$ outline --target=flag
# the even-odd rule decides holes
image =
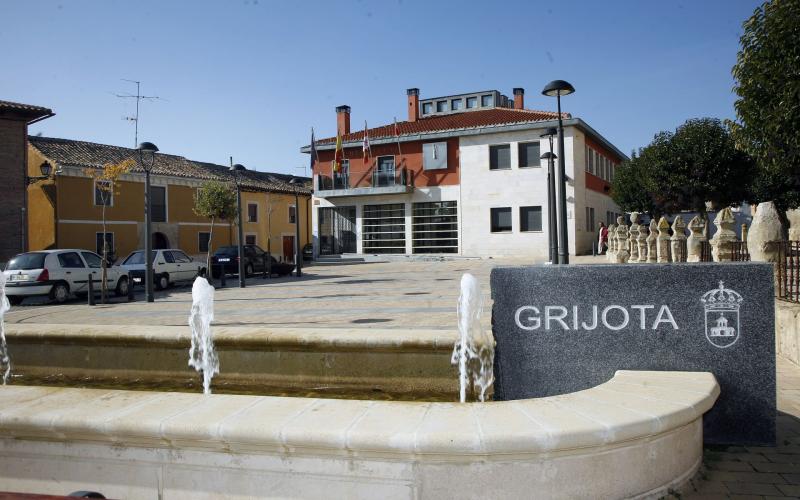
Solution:
[[[310,159],[310,170],[313,176],[314,163],[319,160],[315,144],[314,130],[312,126],[311,133]]]
[[[371,156],[371,150],[369,141],[368,134],[367,122],[365,120],[363,144],[362,146],[363,152],[363,157],[364,165],[367,165],[370,160]]]
[[[341,135],[337,134],[335,152],[333,164],[333,172],[338,173],[341,169],[343,154],[342,140]]]

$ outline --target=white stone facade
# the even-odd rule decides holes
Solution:
[[[546,128],[532,129],[461,136],[459,140],[459,185],[417,188],[412,193],[328,198],[313,197],[313,235],[318,254],[319,230],[319,208],[338,206],[356,206],[356,253],[366,253],[363,243],[363,205],[405,203],[405,254],[412,254],[412,203],[427,201],[456,201],[458,217],[458,255],[470,257],[518,257],[540,262],[548,260],[548,214],[547,163],[543,160],[538,167],[519,167],[519,143],[540,141],[540,154],[549,151],[549,140],[540,137]],[[567,178],[567,208],[569,251],[571,255],[591,254],[598,237],[597,225],[600,221],[609,224],[620,211],[608,194],[587,188],[585,142],[585,133],[576,126],[565,127],[565,167]],[[490,170],[490,145],[510,145],[510,169]],[[541,230],[522,231],[520,207],[541,207]],[[511,231],[491,232],[491,208],[511,208]],[[587,221],[587,207],[594,209],[594,222],[588,228]],[[554,149],[558,155],[558,143],[556,139]]]

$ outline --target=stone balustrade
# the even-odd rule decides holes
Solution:
[[[630,226],[625,224],[625,217],[617,217],[617,224],[609,226],[609,245],[607,258],[610,262],[623,263],[656,263],[701,262],[705,260],[724,262],[739,260],[748,260],[764,262],[778,262],[781,254],[781,243],[786,240],[785,231],[777,210],[772,202],[764,202],[757,206],[751,228],[744,224],[740,228],[744,239],[740,240],[734,229],[735,220],[731,207],[725,207],[716,214],[708,214],[717,228],[713,238],[708,240],[706,234],[707,220],[695,215],[686,225],[681,215],[676,216],[671,224],[666,217],[650,220],[649,226],[639,224],[640,215],[637,211],[630,214]],[[710,259],[703,249],[710,246]],[[687,227],[689,231],[688,238],[686,232]]]

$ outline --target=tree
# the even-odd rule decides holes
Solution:
[[[611,195],[622,208],[648,211],[653,215],[663,213],[673,213],[683,210],[694,210],[705,215],[707,200],[718,206],[727,206],[745,201],[748,197],[748,181],[751,177],[753,164],[749,156],[737,149],[731,136],[720,120],[711,118],[690,119],[673,132],[663,131],[655,135],[653,141],[630,160],[622,164],[615,175]]]
[[[107,280],[108,246],[106,224],[106,208],[112,201],[114,196],[117,192],[118,183],[121,176],[129,171],[134,164],[134,160],[128,159],[118,163],[110,163],[106,164],[100,169],[87,169],[86,172],[93,181],[96,189],[100,193],[102,224],[102,251],[101,274],[101,302],[105,304],[107,296]]]
[[[653,218],[660,214],[652,196],[652,190],[648,184],[649,176],[644,168],[644,164],[634,151],[629,159],[620,164],[616,169],[610,195],[616,204],[623,210],[627,212],[636,211],[649,214]]]
[[[748,155],[737,148],[728,130],[719,119],[709,118],[689,119],[670,136],[667,144],[665,135],[657,139],[657,161],[652,169],[653,181],[660,190],[659,203],[665,212],[674,213],[681,210],[690,209],[705,215],[707,200],[718,208],[741,203],[748,198],[748,183],[752,177],[753,163]]]
[[[774,200],[777,206],[784,210],[800,206],[800,78],[800,0],[774,0],[763,3],[743,25],[744,31],[740,39],[741,47],[732,71],[735,81],[734,91],[739,97],[735,103],[737,122],[728,122],[737,144],[755,159],[757,166],[757,175],[752,188],[752,201]]]
[[[212,246],[213,231],[215,219],[232,220],[238,215],[236,191],[228,184],[218,181],[208,181],[197,192],[195,199],[194,213],[199,216],[209,218],[211,222],[207,253],[207,270],[210,270],[210,257]]]

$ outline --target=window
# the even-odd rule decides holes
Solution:
[[[373,174],[373,187],[390,186],[395,185],[395,160],[394,156],[382,156],[377,158],[377,166]]]
[[[172,251],[166,253],[171,253],[171,254],[175,263],[191,263],[192,259],[190,258],[184,253],[180,251]]]
[[[89,268],[102,268],[102,260],[99,255],[89,252],[80,252],[86,262]]]
[[[405,253],[405,203],[396,204],[364,205],[363,210],[362,226],[363,248],[364,253],[373,253],[390,254]]]
[[[333,175],[334,189],[349,189],[349,160],[344,158],[341,163],[339,172],[334,172]]]
[[[166,263],[175,263],[175,260],[173,255],[172,252],[166,251],[161,251],[162,255]]]
[[[421,253],[458,253],[458,236],[457,201],[442,201],[440,202],[422,202],[413,204],[412,225],[412,252],[416,254]]]
[[[294,205],[290,205],[288,214],[289,216],[289,223],[291,224],[295,224],[297,219],[296,208]]]
[[[208,252],[209,248],[210,232],[198,232],[198,252]]]
[[[511,207],[504,207],[502,208],[490,208],[491,222],[491,232],[495,233],[498,232],[512,232],[511,213]]]
[[[510,169],[510,145],[506,144],[504,145],[494,145],[489,147],[490,159],[490,170]]]
[[[248,203],[247,212],[247,222],[258,222],[258,205],[253,203]]]
[[[451,100],[451,110],[453,110],[453,111],[462,109],[463,103],[462,99],[455,99]]]
[[[438,101],[436,105],[437,112],[444,112],[448,110],[447,105],[447,101],[445,100],[441,100],[443,101]]]
[[[96,180],[94,184],[94,206],[113,206],[113,191],[111,187],[110,181],[104,180]]]
[[[484,107],[489,107],[493,105],[493,95],[484,95],[482,96],[481,97],[481,106]]]
[[[519,143],[518,147],[519,159],[519,168],[540,167],[541,163],[540,156],[540,142],[528,142],[526,143]]]
[[[112,255],[115,251],[114,244],[114,233],[108,232],[105,235],[105,240],[107,245],[107,249],[108,255]],[[103,232],[96,232],[96,253],[102,256],[103,252]]]
[[[84,268],[86,267],[77,252],[66,252],[58,255],[58,259],[59,263],[62,268]]]
[[[542,231],[542,206],[528,206],[526,207],[520,207],[520,231],[525,232],[538,232]]]
[[[151,186],[151,205],[152,211],[151,218],[152,222],[167,222],[166,192],[166,187],[162,186]]]
[[[476,108],[478,103],[477,99],[479,99],[476,97],[467,97],[466,100],[466,107],[467,109]]]
[[[590,207],[585,207],[586,213],[586,231],[592,233],[595,229],[595,212],[594,208]]]
[[[588,146],[585,146],[585,171],[589,172],[590,171],[589,166],[589,156],[590,150]]]
[[[588,164],[588,172],[593,173],[594,171],[594,151],[591,149],[589,149]]]
[[[427,102],[422,104],[422,113],[425,114],[430,114],[433,110],[433,104],[429,102]]]
[[[256,245],[257,243],[257,238],[255,234],[249,234],[245,235],[245,244],[248,245]]]

